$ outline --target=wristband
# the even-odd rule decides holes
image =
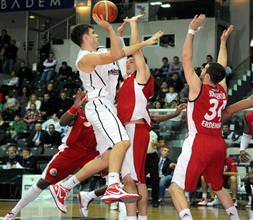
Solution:
[[[195,33],[198,32],[192,29],[188,29],[188,34],[195,35]]]
[[[77,106],[72,105],[70,109],[67,111],[72,115],[73,115],[77,112],[78,108],[75,107]]]

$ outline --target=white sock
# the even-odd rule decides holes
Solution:
[[[127,216],[126,219],[129,220],[137,220],[137,216]]]
[[[230,219],[231,220],[240,220],[237,210],[235,206],[233,206],[227,209],[226,210],[227,213]]]
[[[243,134],[241,137],[240,147],[240,151],[247,149],[248,146],[252,137],[251,136],[251,135],[244,133]]]
[[[203,197],[206,201],[207,197],[207,193],[205,192],[206,193],[202,193],[202,199]]]
[[[138,218],[138,220],[147,220],[147,216],[143,216],[139,215]]]
[[[97,197],[94,190],[90,192],[88,192],[88,196],[93,199],[97,198]]]
[[[35,183],[23,196],[16,205],[11,211],[11,213],[12,213],[16,216],[26,205],[30,203],[39,196],[42,191]]]
[[[74,188],[74,187],[80,183],[80,182],[76,177],[75,175],[73,176],[64,182],[60,183],[62,187],[63,186],[65,188],[70,190]]]
[[[252,198],[251,194],[249,197],[248,195],[248,199],[251,204]]]
[[[184,209],[180,211],[179,214],[180,218],[183,220],[193,220],[190,210],[191,209]]]
[[[110,172],[108,175],[108,186],[109,186],[115,183],[120,183],[119,173],[114,172]]]

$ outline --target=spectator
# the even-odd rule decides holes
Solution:
[[[161,87],[159,91],[158,90],[157,99],[158,100],[160,101],[165,98],[167,92],[168,93],[169,92],[168,85],[166,81],[163,81],[161,85]]]
[[[49,93],[45,93],[43,97],[43,98],[40,109],[41,115],[43,119],[44,120],[48,120],[46,119],[56,111],[58,110],[55,107],[56,105],[50,97],[50,94]]]
[[[12,139],[13,137],[15,141],[17,141],[27,129],[27,126],[23,119],[22,119],[20,114],[16,113],[14,120],[14,121],[11,126],[10,129],[11,129],[11,133]]]
[[[58,110],[59,108],[59,113],[62,114],[65,112],[72,106],[73,102],[70,98],[68,98],[65,91],[61,91],[60,96]]]
[[[202,64],[202,68],[205,68],[206,65],[211,62],[214,62],[213,59],[212,55],[207,55],[206,58],[206,62]]]
[[[168,82],[168,86],[174,86],[176,92],[180,92],[182,90],[183,86],[183,84],[180,78],[179,77],[177,72],[173,72],[173,74],[172,72],[170,78]]]
[[[167,57],[163,57],[162,60],[163,64],[161,68],[160,69],[160,76],[164,78],[166,78],[170,75],[169,74],[170,65]]]
[[[55,126],[52,124],[51,123],[48,127],[48,130],[45,136],[44,149],[46,148],[53,147],[58,147],[61,143],[61,137],[60,133],[55,130]]]
[[[152,203],[153,207],[158,207],[159,205],[158,198],[159,192],[158,188],[159,184],[158,162],[159,162],[158,157],[157,151],[158,141],[157,142],[158,137],[156,133],[155,132],[151,130],[150,133],[150,139],[147,153],[146,164],[145,166],[147,175],[148,174],[150,174],[151,183],[152,191],[151,195],[152,199]]]
[[[26,147],[25,146],[22,150],[21,155],[20,159],[19,157],[19,161],[20,165],[24,168],[26,168],[30,169],[31,173],[36,173],[37,169],[37,166],[35,158],[32,156],[31,155],[30,149]]]
[[[49,119],[42,124],[42,129],[48,131],[49,125],[54,125],[55,129],[57,132],[62,133],[63,129],[63,128],[60,124],[60,122],[59,118],[58,118],[56,113],[55,113],[51,115],[50,119]]]
[[[66,61],[64,61],[59,69],[59,78],[61,79],[65,79],[69,77],[67,76],[71,76],[72,72],[72,68],[69,66],[68,66]]]
[[[1,90],[0,92],[0,111],[3,110],[4,105],[5,101],[5,96],[3,92]]]
[[[54,56],[54,53],[50,52],[48,57],[43,63],[44,69],[41,77],[41,81],[48,82],[54,77],[55,69],[57,62]]]
[[[246,175],[243,179],[244,181],[244,185],[246,193],[247,193],[248,199],[249,200],[247,205],[246,206],[247,208],[251,208],[252,204],[252,199],[253,195],[252,191],[253,183],[253,161],[251,161],[249,166],[250,170],[248,171]]]
[[[20,76],[21,83],[22,85],[25,80],[31,81],[33,78],[32,74],[32,70],[28,67],[27,67],[23,61],[22,63],[21,61],[20,66],[18,73],[19,78]]]
[[[5,73],[9,73],[14,70],[15,65],[16,63],[18,48],[16,46],[16,41],[12,39],[10,45],[6,44],[5,47],[3,57],[3,72]]]
[[[58,102],[57,98],[58,99],[57,91],[55,90],[54,85],[53,83],[48,83],[47,87],[45,91],[45,93],[48,93],[49,94],[51,98],[54,103],[57,103]]]
[[[226,139],[226,143],[229,144],[239,139],[241,135],[240,133],[234,132],[230,130],[230,128],[229,124],[223,124],[222,126],[222,130],[223,138]]]
[[[3,115],[4,119],[8,121],[12,121],[14,120],[15,112],[18,110],[19,106],[17,99],[13,97],[13,92],[10,92],[8,96],[7,94],[5,98],[6,99],[6,103],[4,104]]]
[[[160,109],[163,108],[163,107],[160,101],[156,101],[153,103],[153,107],[156,109]]]
[[[17,149],[15,145],[12,144],[8,146],[7,153],[8,156],[7,157],[3,159],[3,163],[6,164],[6,168],[9,169],[17,168],[21,168],[20,164],[19,163],[20,158],[17,154]]]
[[[6,132],[9,127],[9,123],[8,123],[3,119],[2,114],[0,111],[0,145],[5,144],[8,139],[8,137],[7,132]]]
[[[24,120],[27,124],[29,126],[29,130],[33,129],[34,126],[37,121],[38,123],[38,120],[40,120],[41,115],[39,111],[36,108],[36,104],[31,104],[30,109],[29,108],[25,114],[24,119]]]
[[[175,168],[176,164],[174,163],[168,158],[170,153],[170,148],[169,148],[166,146],[165,146],[161,148],[161,154],[159,160],[159,178],[160,176],[159,185],[159,203],[162,203],[164,199],[165,191],[165,190],[169,185],[171,183],[173,172]]]
[[[178,94],[179,93],[175,92],[175,88],[173,86],[169,86],[169,90],[167,94],[166,92],[166,100],[167,104],[170,104],[172,101],[177,99],[178,95]]]
[[[31,95],[27,104],[26,108],[27,110],[31,108],[31,104],[35,104],[36,105],[36,109],[39,110],[41,106],[41,102],[38,98],[37,100],[37,96],[35,94],[31,94]]]
[[[183,80],[183,70],[182,63],[181,63],[179,58],[178,56],[174,56],[173,59],[173,61],[170,65],[170,67],[169,72],[171,73],[175,72],[179,74],[177,75],[179,75],[181,80]]]
[[[2,28],[0,39],[0,50],[5,46],[3,45],[7,45],[5,44],[9,45],[11,40],[11,37],[8,35],[7,30],[3,29]]]
[[[21,111],[22,115],[25,111],[26,106],[27,106],[29,98],[28,99],[29,95],[29,91],[28,88],[29,87],[23,86],[20,91],[17,98],[18,101],[21,109]]]
[[[180,95],[180,103],[184,103],[188,101],[189,89],[189,87],[187,83],[185,81],[184,86],[184,87],[181,91],[179,97]]]
[[[35,126],[34,132],[33,130],[29,138],[28,139],[28,146],[31,147],[40,147],[44,146],[45,140],[46,132],[42,130],[42,126],[41,123],[36,123]]]
[[[13,72],[12,70],[10,74],[11,76],[12,77],[4,81],[4,84],[10,87],[18,87],[19,85],[19,77],[17,76],[15,71],[13,69]]]

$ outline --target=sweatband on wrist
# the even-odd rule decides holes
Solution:
[[[198,32],[192,29],[188,29],[188,34],[195,35],[195,33]]]
[[[77,106],[72,105],[70,109],[69,108],[68,112],[73,115],[77,112],[78,108],[75,107]]]

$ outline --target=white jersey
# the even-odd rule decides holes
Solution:
[[[81,70],[78,66],[78,62],[86,55],[90,53],[98,53],[96,54],[108,52],[106,51],[108,50],[104,48],[100,48],[99,50],[95,52],[91,52],[86,50],[80,50],[78,54],[76,62],[76,66],[79,71],[80,75],[80,78],[83,84],[83,87],[87,90],[88,94],[88,99],[93,99],[99,97],[105,97],[111,101],[113,104],[115,99],[116,93],[116,89],[118,81],[119,73],[120,73],[119,68],[116,62],[108,64],[102,65],[97,65],[94,70],[90,73],[86,73]]]

